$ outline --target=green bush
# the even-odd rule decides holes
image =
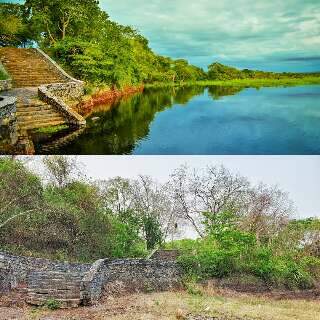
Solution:
[[[61,303],[58,301],[54,299],[49,299],[45,302],[44,306],[49,309],[52,310],[56,310],[61,308]]]
[[[301,259],[301,264],[305,270],[307,270],[309,274],[311,274],[313,278],[317,280],[318,281],[320,281],[320,258],[312,256],[306,256]]]
[[[296,255],[276,254],[271,247],[260,245],[257,244],[253,235],[235,230],[224,232],[196,241],[183,241],[171,243],[170,246],[182,250],[182,254],[177,261],[188,276],[201,280],[213,278],[223,278],[238,274],[245,274],[255,276],[261,279],[270,286],[275,287],[293,289],[305,289],[313,287],[320,274],[320,259],[313,257],[305,257],[301,259]],[[192,243],[196,245],[192,248],[189,247]]]

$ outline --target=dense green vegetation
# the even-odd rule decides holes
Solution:
[[[0,4],[0,46],[24,46],[36,43],[53,57],[76,77],[94,86],[121,87],[144,84],[158,84],[179,85],[187,83],[191,84],[200,81],[231,81],[230,85],[238,85],[239,79],[246,80],[242,85],[251,85],[255,86],[280,84],[296,84],[319,83],[319,74],[312,75],[315,79],[303,80],[311,74],[282,73],[276,73],[248,70],[240,70],[217,63],[210,64],[207,73],[183,59],[176,60],[158,55],[152,51],[148,45],[148,40],[131,27],[118,24],[110,20],[108,14],[99,8],[99,1],[93,0],[77,1],[57,0],[53,1],[45,0],[26,0],[24,5],[12,4]]]
[[[292,79],[290,78],[297,79],[301,79],[305,77],[319,77],[320,73],[290,73],[286,72],[282,73],[268,72],[256,70],[250,70],[248,69],[240,70],[236,68],[227,66],[216,62],[210,65],[209,64],[207,75],[208,80],[223,81],[235,80],[248,79],[262,79],[266,80],[273,79],[271,80]]]
[[[113,187],[118,181],[110,181],[107,189],[102,184],[100,189],[93,183],[88,183],[80,177],[74,161],[63,157],[49,157],[44,160],[47,170],[47,179],[46,183],[39,177],[28,169],[22,162],[4,158],[0,159],[0,196],[1,202],[0,217],[0,244],[1,250],[8,250],[18,253],[39,255],[59,259],[66,259],[84,261],[89,261],[103,256],[107,257],[142,256],[146,253],[147,245],[151,246],[161,240],[156,219],[145,215],[138,215],[138,209],[113,211],[111,207],[115,196]],[[123,185],[127,182],[123,181]]]
[[[245,278],[249,283],[252,276],[259,278],[271,287],[294,289],[303,289],[312,288],[320,279],[320,269],[319,240],[305,239],[308,234],[319,237],[320,223],[320,219],[310,219],[299,221],[291,221],[283,231],[272,239],[267,239],[262,243],[258,243],[253,233],[243,231],[236,227],[236,218],[231,225],[226,220],[226,215],[222,215],[221,226],[215,225],[208,233],[205,238],[198,240],[182,240],[167,244],[167,248],[179,248],[183,253],[179,260],[179,262],[189,277],[199,280],[230,277]],[[302,245],[302,241],[306,241],[305,246]]]
[[[39,160],[20,161],[5,157],[0,158],[0,249],[16,253],[76,261],[90,261],[104,257],[142,257],[157,247],[178,248],[182,251],[179,261],[187,276],[197,280],[235,276],[252,276],[260,279],[270,286],[290,288],[312,288],[320,279],[320,219],[290,220],[293,207],[288,195],[277,188],[261,184],[254,186],[244,177],[233,174],[223,167],[210,167],[203,170],[190,172],[188,168],[182,166],[173,172],[168,182],[160,184],[147,176],[140,176],[135,181],[119,177],[104,181],[92,181],[83,175],[81,166],[74,157],[49,156],[42,159],[45,171],[38,175],[31,170],[33,161],[39,173]],[[187,239],[165,242],[184,232],[185,227],[199,234],[196,240]]]
[[[26,45],[34,38],[35,34],[34,30],[28,24],[25,13],[25,7],[18,4],[6,3],[0,3],[0,46],[11,46]]]
[[[175,60],[157,55],[148,47],[148,41],[135,30],[130,27],[120,25],[110,20],[106,12],[101,10],[98,1],[88,0],[79,2],[62,0],[49,1],[43,0],[27,0],[24,5],[0,5],[1,21],[18,21],[13,25],[1,25],[0,33],[3,34],[2,45],[23,45],[31,41],[35,41],[77,77],[90,83],[122,86],[132,85],[157,81],[163,82],[170,81],[192,81],[205,79],[205,74],[202,69],[188,64],[186,60],[181,59]],[[24,27],[25,23],[31,31],[26,35]]]
[[[265,282],[268,286],[286,288],[310,288],[320,281],[320,219],[293,220],[289,218],[294,209],[286,195],[279,190],[261,185],[254,190],[250,188],[247,180],[242,177],[232,175],[224,169],[210,168],[201,174],[193,174],[182,168],[176,172],[174,178],[177,187],[176,192],[183,206],[181,213],[187,217],[201,238],[194,240],[186,240],[174,241],[165,245],[169,248],[178,248],[183,252],[178,260],[188,276],[197,280],[216,278],[254,276]],[[197,215],[191,213],[197,211]]]

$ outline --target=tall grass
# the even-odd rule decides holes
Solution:
[[[271,79],[238,79],[222,81],[214,81],[210,80],[187,82],[180,82],[158,83],[160,82],[145,85],[146,88],[152,88],[189,86],[228,86],[251,87],[265,87],[288,86],[311,85],[316,84],[320,84],[320,77],[314,76],[308,76],[300,78],[293,78]]]

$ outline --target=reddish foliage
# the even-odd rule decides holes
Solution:
[[[90,114],[96,106],[101,105],[111,104],[113,103],[118,99],[132,95],[139,92],[142,92],[144,88],[143,86],[138,86],[140,87],[127,87],[121,90],[116,89],[112,89],[107,91],[101,92],[96,93],[91,96],[90,100],[81,102],[75,106],[76,111],[80,114],[84,116]]]

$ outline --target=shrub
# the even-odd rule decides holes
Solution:
[[[46,301],[44,305],[45,307],[51,310],[56,310],[61,308],[61,303],[58,301],[54,299],[50,299],[46,300]]]
[[[215,278],[223,278],[238,274],[245,274],[255,276],[261,279],[270,286],[291,289],[307,289],[313,287],[320,274],[320,259],[313,257],[306,257],[302,259],[292,254],[288,255],[278,255],[273,251],[272,247],[257,245],[253,236],[249,234],[238,231],[229,231],[225,233],[195,241],[193,250],[189,249],[190,242],[182,242],[174,244],[177,248],[185,246],[189,250],[182,250],[182,255],[179,257],[178,262],[186,274],[190,277],[200,280]]]

